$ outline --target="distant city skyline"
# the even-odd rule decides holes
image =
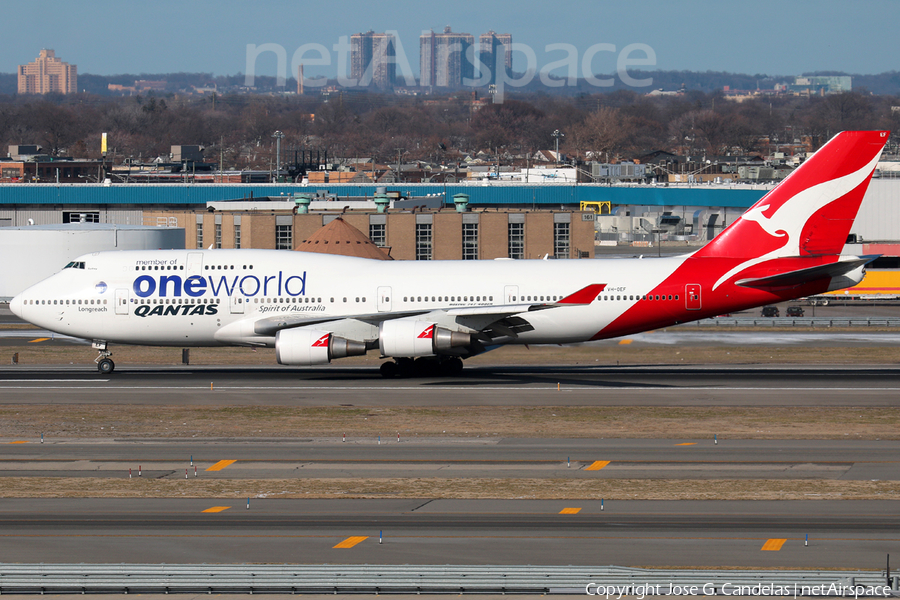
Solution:
[[[24,0],[17,10],[24,18],[8,21],[3,33],[6,51],[0,57],[0,72],[15,73],[19,65],[32,61],[42,48],[53,48],[64,61],[78,66],[78,72],[101,75],[182,72],[209,72],[219,76],[246,73],[247,45],[277,44],[285,49],[288,59],[305,44],[315,44],[330,50],[344,37],[371,30],[377,32],[397,31],[398,48],[408,58],[412,74],[420,77],[419,40],[424,31],[451,29],[476,35],[490,30],[512,34],[513,41],[534,53],[534,62],[519,50],[513,54],[513,71],[522,72],[528,63],[545,70],[566,57],[563,44],[577,51],[578,78],[586,67],[596,74],[615,73],[617,52],[636,43],[652,49],[654,62],[637,69],[672,71],[715,71],[779,76],[821,71],[873,74],[900,69],[896,51],[897,3],[891,0],[862,0],[851,5],[841,0],[796,0],[792,2],[765,0],[740,5],[711,0],[646,0],[638,5],[617,2],[577,1],[560,7],[537,1],[437,4],[392,0],[379,5],[353,0],[327,4],[277,0],[252,5],[238,0],[161,0],[153,4],[107,0],[94,0],[90,10],[71,12],[61,0]],[[304,61],[305,77],[338,75],[336,50],[318,65]],[[275,55],[269,53],[256,59],[256,75],[277,76]],[[565,75],[565,67],[555,67],[554,73]]]

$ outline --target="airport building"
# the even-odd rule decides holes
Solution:
[[[512,258],[516,259],[557,258],[592,258],[594,254],[594,213],[574,210],[483,210],[462,213],[452,210],[402,210],[379,213],[373,210],[315,212],[307,214],[295,214],[290,210],[226,210],[146,211],[145,223],[184,228],[186,248],[228,248],[295,249],[335,219],[340,218],[365,234],[377,246],[386,250],[391,258],[398,260],[451,260]]]
[[[31,286],[59,271],[74,258],[93,252],[111,250],[147,250],[184,248],[184,230],[179,228],[109,225],[90,223],[13,227],[0,227],[0,262],[3,266],[0,281],[0,299],[7,300]]]
[[[185,228],[187,247],[293,248],[338,214],[382,246],[390,248],[394,259],[413,259],[427,255],[427,230],[431,227],[431,259],[565,256],[569,257],[691,251],[710,240],[771,189],[773,184],[620,185],[561,183],[472,182],[453,184],[388,184],[386,194],[394,199],[386,214],[377,212],[373,197],[380,186],[369,184],[48,184],[0,184],[0,227],[79,222]],[[900,258],[900,178],[880,177],[872,180],[851,234],[861,246],[855,252]],[[314,195],[309,214],[294,214],[294,195]],[[454,195],[468,195],[468,212],[454,212]],[[567,218],[570,238],[567,252],[561,242]],[[522,220],[522,251],[510,248],[520,242],[518,218]],[[240,230],[240,243],[234,236]]]

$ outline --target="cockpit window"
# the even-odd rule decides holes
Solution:
[[[63,268],[65,269],[72,268],[81,269],[85,269],[85,262],[78,262],[74,261],[69,263]]]

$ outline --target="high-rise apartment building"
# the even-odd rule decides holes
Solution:
[[[376,33],[371,30],[365,33],[353,34],[350,39],[351,47],[351,78],[357,80],[357,85],[366,87],[372,85],[382,88],[393,88],[396,81],[396,43],[393,35],[384,33]]]
[[[20,65],[18,69],[18,94],[33,94],[60,93],[65,94],[77,92],[77,66],[66,63],[55,57],[55,52],[51,49],[42,49],[39,56],[34,62],[24,65]]]
[[[463,33],[454,33],[448,25],[443,33],[437,34],[433,32],[423,33],[420,37],[420,85],[424,87],[436,87],[457,88],[464,85],[464,79],[472,79],[474,75],[472,57],[474,38],[471,34]]]
[[[495,84],[498,70],[498,54],[500,59],[500,69],[505,69],[506,74],[510,74],[512,67],[512,38],[511,34],[497,34],[493,30],[489,30],[488,32],[480,35],[479,42],[479,59],[486,67],[490,73],[490,79],[489,84]]]

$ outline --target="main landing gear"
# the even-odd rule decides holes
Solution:
[[[99,351],[99,355],[95,360],[99,372],[104,375],[111,374],[115,368],[115,363],[110,357],[113,353],[107,349],[107,342],[100,342],[94,341],[91,346]]]
[[[451,377],[460,375],[463,368],[462,358],[454,357],[441,358],[429,357],[421,357],[416,359],[406,358],[398,358],[394,361],[383,363],[380,368],[381,375],[385,378],[404,377],[431,377],[438,376]]]

